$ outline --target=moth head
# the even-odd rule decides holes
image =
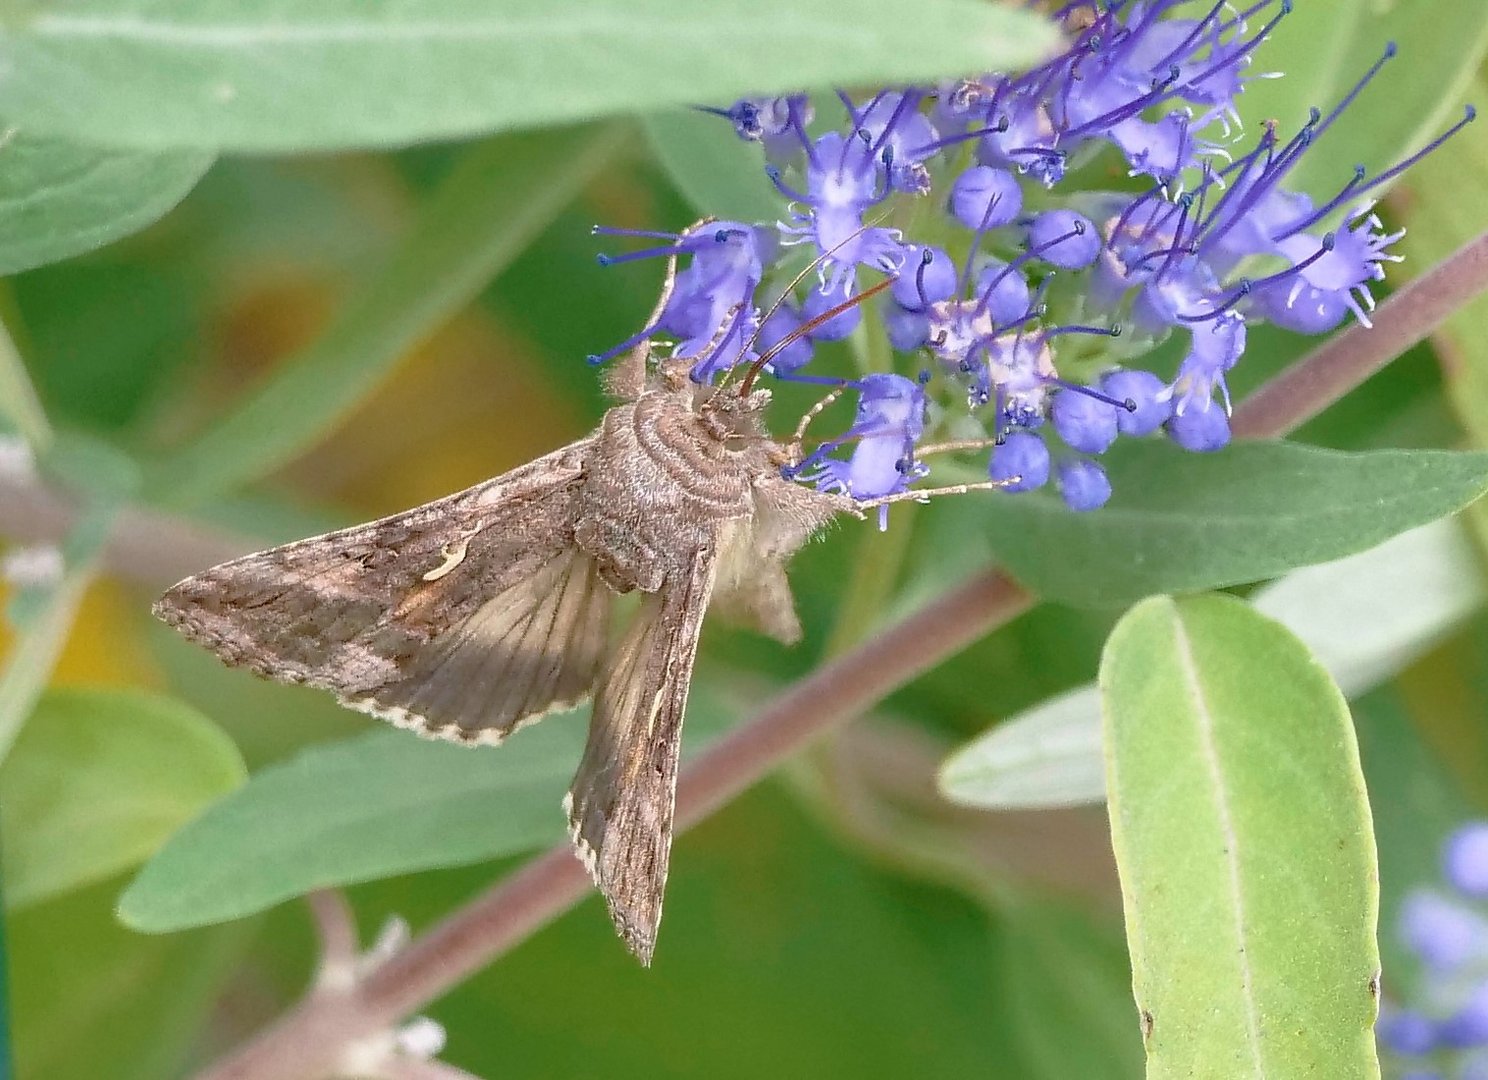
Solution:
[[[704,430],[713,438],[735,449],[743,449],[743,444],[753,445],[768,437],[765,425],[764,412],[771,399],[770,391],[762,389],[756,390],[747,395],[739,395],[734,388],[725,386],[716,387],[700,386],[692,406]]]

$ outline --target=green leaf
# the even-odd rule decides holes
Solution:
[[[1029,809],[1079,805],[1103,801],[1105,788],[1097,690],[1093,683],[1061,694],[1009,719],[956,750],[943,762],[938,777],[939,790],[951,801],[989,809]]]
[[[1393,677],[1482,606],[1488,594],[1477,556],[1459,521],[1444,520],[1409,531],[1361,554],[1297,571],[1261,589],[1251,600],[1257,611],[1280,622],[1303,641],[1351,700]],[[1008,719],[954,752],[941,766],[940,791],[954,801],[990,809],[1020,809],[1093,803],[1105,800],[1098,693],[1093,683],[1067,692]]]
[[[0,274],[11,274],[87,252],[133,233],[156,221],[187,195],[213,161],[212,153],[198,150],[159,152],[122,151],[34,136],[11,129],[0,144]]]
[[[361,882],[429,868],[455,866],[523,852],[561,841],[565,832],[560,803],[582,750],[589,710],[551,716],[499,748],[469,748],[419,739],[405,732],[380,731],[307,750],[287,762],[260,770],[244,788],[223,800],[174,836],[121,897],[119,915],[129,926],[145,932],[162,932],[238,918],[317,888]],[[716,726],[717,712],[694,694],[685,746],[694,750]]]
[[[1053,493],[1037,492],[967,502],[960,512],[978,514],[974,529],[985,534],[1010,573],[1044,599],[1085,606],[1120,605],[1152,593],[1198,591],[1255,581],[1364,550],[1394,535],[1459,510],[1488,489],[1488,454],[1398,450],[1346,453],[1281,442],[1236,444],[1215,455],[1195,455],[1160,442],[1134,442],[1111,452],[1112,499],[1099,513],[1073,514]]]
[[[343,419],[384,382],[398,360],[467,304],[502,270],[618,151],[626,133],[612,126],[499,139],[469,150],[426,207],[417,225],[388,263],[366,280],[315,344],[289,359],[254,393],[158,469],[150,484],[161,499],[178,505],[197,502],[259,476],[293,458]]]
[[[1375,3],[1369,0],[1298,3],[1258,51],[1250,70],[1281,72],[1283,79],[1250,81],[1239,103],[1248,128],[1255,132],[1269,117],[1280,119],[1284,139],[1306,122],[1308,109],[1315,106],[1328,113],[1380,57],[1388,41],[1395,43],[1399,51],[1358,99],[1326,132],[1315,151],[1305,154],[1288,176],[1288,187],[1329,198],[1350,178],[1356,162],[1377,174],[1405,157],[1460,117],[1472,77],[1488,52],[1488,4],[1463,5],[1459,0],[1413,0],[1409,3]]]
[[[494,751],[426,741],[403,732],[383,731],[308,749],[287,762],[262,769],[245,785],[174,836],[121,896],[118,913],[127,926],[146,932],[165,932],[242,917],[317,888],[359,882],[427,868],[459,865],[523,851],[558,841],[564,835],[560,801],[583,746],[584,717],[560,713]]]
[[[42,698],[0,772],[0,849],[4,855],[5,901],[15,909],[130,869],[153,854],[169,835],[213,801],[242,783],[246,773],[235,746],[201,714],[169,699],[132,691],[52,690]]]
[[[1298,571],[1265,587],[1252,599],[1256,611],[1280,622],[1301,639],[1351,700],[1392,678],[1480,609],[1488,598],[1482,566],[1460,519],[1447,519],[1409,531],[1359,555]]]
[[[1343,697],[1299,640],[1234,597],[1149,598],[1126,614],[1108,639],[1100,672],[1114,851],[1121,877],[1135,994],[1146,1032],[1149,1078],[1325,1076],[1342,1080],[1379,1077],[1372,1028],[1377,1012],[1379,961],[1375,938],[1379,883],[1369,811],[1352,725]]]
[[[151,148],[190,145],[260,151],[395,145],[653,109],[660,106],[836,84],[920,81],[1029,64],[1055,45],[1053,26],[1030,13],[964,0],[918,0],[909,19],[901,0],[862,0],[848,8],[831,0],[715,0],[701,5],[669,0],[433,0],[320,0],[77,0],[64,8],[33,8],[8,20],[0,40],[0,83],[9,117],[38,131],[103,144]]]
[[[764,172],[765,162],[760,145],[740,140],[727,120],[694,110],[676,110],[649,115],[643,122],[651,147],[675,186],[701,215],[752,222],[773,221],[781,214],[780,201]]]
[[[200,1054],[204,1028],[222,986],[246,945],[246,924],[206,929],[166,938],[145,937],[123,929],[111,915],[119,882],[112,881],[10,914],[7,920],[9,934],[7,964],[13,990],[16,1076],[41,1080],[150,1080],[186,1075],[193,1048]]]
[[[1007,1010],[1014,1035],[1029,1064],[1028,1080],[1134,1080],[1142,1075],[1142,1053],[1137,1014],[1127,995],[1132,979],[1119,926],[1049,897],[1029,898],[996,909],[1001,918],[1000,1008]]]

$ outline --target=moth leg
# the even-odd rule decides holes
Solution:
[[[856,501],[849,497],[825,492],[775,476],[768,476],[755,484],[754,492],[757,514],[753,545],[757,555],[785,560],[828,524],[841,512],[861,517]]]
[[[807,431],[812,422],[847,390],[844,386],[832,389],[813,405],[802,417],[787,447],[788,463],[793,466],[799,465],[802,458],[803,442]]]

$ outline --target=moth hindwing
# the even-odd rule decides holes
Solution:
[[[631,399],[609,409],[594,434],[492,480],[391,517],[245,556],[179,582],[156,603],[155,613],[225,661],[277,680],[328,689],[344,704],[430,736],[468,744],[495,743],[543,714],[595,698],[587,744],[566,803],[574,844],[604,896],[623,940],[646,963],[652,955],[668,865],[681,726],[703,615],[711,600],[784,641],[800,634],[783,568],[789,556],[852,500],[792,484],[779,474],[784,450],[766,434],[761,413],[769,395],[713,392],[669,371],[652,376]],[[628,591],[642,594],[630,625],[612,639],[613,599]]]

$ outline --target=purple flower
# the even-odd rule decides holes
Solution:
[[[910,483],[924,474],[923,468],[914,460],[915,446],[923,431],[925,396],[920,384],[899,375],[873,373],[851,384],[860,394],[855,422],[843,436],[826,444],[803,463],[796,474],[801,480],[814,483],[822,490],[841,492],[863,501],[906,491]],[[846,461],[825,456],[848,442],[856,445]],[[880,507],[880,528],[886,528],[888,506]]]
[[[1184,449],[1196,452],[1212,452],[1220,450],[1229,443],[1231,435],[1228,417],[1223,408],[1210,403],[1201,407],[1191,408],[1183,413],[1175,413],[1167,422],[1167,428],[1172,441]]]
[[[1070,509],[1080,512],[1096,510],[1105,505],[1112,493],[1111,485],[1104,471],[1097,463],[1084,459],[1075,459],[1061,462],[1058,467],[1059,488],[1062,497]]]
[[[959,175],[953,185],[950,193],[949,208],[953,216],[968,229],[983,230],[1004,226],[1016,220],[1022,210],[1022,190],[1016,179],[1005,170],[982,166],[974,166]]]
[[[893,349],[903,352],[908,352],[918,349],[927,343],[929,336],[929,318],[923,311],[907,310],[891,300],[884,307],[882,319],[887,337]]]
[[[1045,261],[1067,269],[1081,269],[1093,263],[1099,255],[1102,245],[1094,226],[1086,217],[1072,210],[1062,209],[1049,211],[1036,216],[1029,230],[1029,244]]]
[[[1016,431],[1006,436],[1003,442],[993,449],[989,469],[990,478],[995,481],[1012,482],[1004,489],[1011,492],[1031,491],[1046,484],[1049,478],[1051,466],[1050,454],[1042,438],[1030,432]]]
[[[1156,431],[1171,415],[1172,410],[1167,388],[1157,376],[1149,372],[1137,370],[1118,370],[1107,374],[1101,381],[1101,390],[1113,399],[1131,403],[1135,408],[1117,410],[1117,422],[1120,433],[1129,436],[1144,436]]]
[[[905,262],[890,289],[891,294],[903,309],[920,312],[932,304],[951,299],[957,293],[959,276],[956,266],[943,248],[931,246],[906,245],[905,250]]]
[[[1402,1010],[1391,1012],[1381,1017],[1377,1025],[1377,1035],[1382,1042],[1396,1053],[1409,1056],[1417,1056],[1431,1052],[1438,1044],[1438,1024],[1418,1012]]]
[[[796,224],[779,226],[783,243],[788,245],[811,241],[821,256],[820,281],[829,292],[843,291],[854,267],[863,265],[885,272],[897,271],[907,258],[898,230],[864,224],[864,215],[888,196],[890,188],[882,160],[874,155],[873,141],[831,131],[807,147],[807,188],[804,194],[788,187],[777,169],[770,174],[780,191],[802,207],[790,215]]]
[[[1462,1005],[1446,1020],[1440,1025],[1438,1034],[1442,1045],[1458,1048],[1488,1046],[1488,981],[1483,981],[1476,986]]]
[[[1192,118],[1187,113],[1175,112],[1155,122],[1148,122],[1135,115],[1114,125],[1110,128],[1110,138],[1123,152],[1131,166],[1130,173],[1149,175],[1163,185],[1173,184],[1186,172],[1198,168],[1205,160],[1222,156],[1224,152],[1222,146],[1194,135]]]
[[[1088,454],[1103,454],[1115,441],[1119,432],[1119,410],[1106,400],[1082,388],[1070,386],[1063,389],[1054,395],[1051,410],[1053,427],[1068,446],[1077,451]]]
[[[860,305],[852,305],[809,330],[810,337],[817,341],[832,341],[844,339],[853,332],[862,320],[862,309]],[[807,296],[802,308],[802,316],[808,322],[827,315],[830,311],[847,303],[852,298],[848,290],[852,283],[848,280],[840,291],[829,291],[824,285],[812,290]]]
[[[1165,435],[1187,451],[1216,452],[1231,441],[1229,374],[1244,357],[1250,327],[1266,320],[1296,332],[1324,333],[1351,317],[1365,325],[1399,235],[1371,210],[1382,187],[1473,119],[1473,110],[1419,152],[1377,173],[1359,167],[1335,191],[1315,198],[1288,188],[1300,162],[1318,154],[1348,154],[1346,145],[1315,149],[1397,52],[1390,45],[1329,111],[1317,110],[1294,132],[1268,122],[1249,135],[1240,130],[1238,100],[1251,80],[1254,51],[1291,11],[1291,0],[1255,0],[1243,6],[1176,0],[1066,0],[1051,12],[1068,45],[1030,72],[979,72],[935,85],[895,85],[838,97],[836,130],[816,124],[806,95],[749,96],[712,111],[766,151],[762,174],[784,199],[775,223],[708,222],[681,234],[602,231],[658,239],[660,245],[604,261],[679,256],[674,292],[655,321],[598,357],[599,363],[651,338],[689,363],[694,380],[709,382],[789,341],[762,371],[765,376],[852,386],[859,393],[859,413],[850,431],[812,454],[796,476],[865,498],[903,491],[927,470],[913,455],[931,399],[948,435],[962,406],[996,444],[988,471],[1026,491],[1056,478],[1068,506],[1087,511],[1107,502],[1110,480],[1093,460],[1120,439]],[[851,382],[830,369],[848,350],[814,346],[850,336],[876,364],[892,355],[923,380],[874,375]],[[1177,369],[1143,370],[1143,355],[1177,335]],[[1113,191],[1103,178],[1124,172],[1148,180]],[[1057,468],[1044,437],[1050,427],[1059,435]],[[842,310],[798,338],[799,329],[841,306]]]
[[[1030,314],[1031,296],[1027,281],[1017,266],[992,258],[986,258],[977,278],[976,291],[980,304],[995,325],[1006,326],[1016,323]]]
[[[863,112],[855,115],[856,128],[867,137],[885,165],[891,188],[913,194],[926,194],[930,189],[930,178],[923,161],[932,154],[938,134],[932,122],[918,110],[926,95],[919,91],[886,91],[876,96]],[[850,114],[853,107],[847,102]]]
[[[704,382],[744,358],[744,346],[756,327],[755,291],[764,274],[759,232],[741,222],[711,222],[696,231],[678,234],[595,228],[600,235],[645,237],[670,241],[666,246],[640,250],[619,256],[600,256],[604,266],[664,255],[691,255],[691,262],[677,274],[674,291],[658,320],[602,354],[589,357],[592,363],[604,362],[657,333],[673,334],[681,339],[673,352],[676,357],[695,360],[694,377]]]
[[[1410,895],[1403,905],[1400,921],[1401,936],[1406,946],[1432,968],[1444,971],[1454,970],[1466,963],[1488,958],[1488,919],[1459,902],[1428,890],[1418,890]]]
[[[781,303],[765,320],[760,328],[755,351],[762,355],[795,333],[801,326],[804,320],[794,306],[788,303]],[[811,360],[813,352],[810,337],[801,336],[796,338],[775,355],[765,369],[773,375],[785,375],[801,369]]]
[[[1252,302],[1253,308],[1281,326],[1304,333],[1321,333],[1336,327],[1350,311],[1365,326],[1371,325],[1368,314],[1375,304],[1366,283],[1384,279],[1383,262],[1400,262],[1401,256],[1384,254],[1389,246],[1404,236],[1404,230],[1386,234],[1380,219],[1365,207],[1349,223],[1351,227],[1321,239],[1306,233],[1294,233],[1275,240],[1279,252],[1292,260],[1297,272],[1294,276],[1271,283],[1257,292]]]
[[[1460,828],[1449,837],[1443,852],[1444,871],[1448,882],[1465,896],[1488,900],[1488,822],[1474,822]]]
[[[1170,389],[1174,400],[1174,414],[1181,415],[1193,407],[1206,409],[1218,390],[1227,414],[1230,409],[1230,398],[1224,376],[1237,362],[1244,350],[1246,339],[1245,321],[1233,312],[1224,312],[1211,321],[1194,323],[1192,330],[1191,346],[1180,365],[1178,373]]]
[[[797,147],[797,140],[814,115],[809,99],[803,94],[769,98],[747,98],[737,101],[727,110],[701,106],[702,110],[729,119],[740,139],[762,143],[772,160],[786,156]]]

